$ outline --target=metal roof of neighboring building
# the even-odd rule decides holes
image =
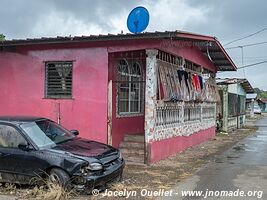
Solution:
[[[248,99],[256,99],[257,95],[256,93],[250,93],[252,94],[247,94],[246,97]]]
[[[217,78],[216,81],[218,85],[223,85],[236,84],[240,84],[246,92],[247,93],[254,93],[254,90],[252,86],[247,79],[235,78]]]
[[[189,41],[196,46],[212,61],[219,71],[234,71],[237,69],[234,63],[229,56],[216,37],[209,36],[193,33],[181,31],[166,31],[164,32],[148,32],[137,34],[118,34],[96,35],[83,36],[55,37],[50,37],[19,39],[7,40],[0,42],[0,49],[6,47],[19,46],[28,45],[53,44],[72,43],[87,42],[110,41],[126,40],[155,39],[167,39],[176,40]]]
[[[265,103],[267,102],[267,99],[263,98],[260,98],[261,101]]]

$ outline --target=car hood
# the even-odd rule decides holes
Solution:
[[[69,141],[59,144],[51,149],[55,150],[64,151],[70,153],[74,155],[85,157],[89,157],[102,158],[106,156],[110,156],[113,155],[118,154],[118,151],[114,148],[105,144],[94,141],[88,140],[81,138],[75,138]]]

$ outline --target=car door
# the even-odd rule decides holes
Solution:
[[[0,123],[0,176],[0,181],[6,181],[6,178],[10,182],[17,182],[21,183],[28,182],[32,179],[32,177],[42,170],[45,165],[38,155],[38,151],[34,150],[24,150],[19,148],[19,144],[28,145],[28,142],[21,132],[19,128],[13,125],[3,124]]]

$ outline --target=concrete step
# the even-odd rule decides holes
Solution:
[[[125,135],[124,137],[124,141],[127,142],[135,142],[144,143],[144,135]]]
[[[144,137],[145,136],[140,134],[138,135],[125,135],[124,138],[123,142],[120,145],[120,150],[124,159],[125,159],[126,163],[144,164],[145,146]]]
[[[140,149],[132,148],[133,149],[129,148],[120,148],[121,153],[124,155],[134,156],[135,155],[140,156],[138,155],[143,156],[144,154],[144,149]]]
[[[120,144],[120,148],[124,148],[135,149],[140,149],[144,150],[144,143],[136,142],[131,142],[125,141]]]
[[[133,165],[136,164],[134,165],[139,164],[144,164],[144,157],[126,157],[125,160],[126,165]]]

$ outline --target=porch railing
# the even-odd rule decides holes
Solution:
[[[182,110],[183,112],[182,106],[173,104],[169,105],[165,104],[166,105],[161,105],[156,107],[156,126],[159,126],[172,124],[181,123],[183,118],[182,115],[183,115]]]
[[[181,103],[163,102],[165,103],[157,104],[156,109],[156,126],[173,126],[182,123],[193,121],[200,121],[207,119],[215,119],[215,104],[213,103],[207,104],[209,103]]]
[[[216,109],[215,111],[215,106],[203,106],[202,109],[202,119],[208,119],[215,118],[215,113]]]
[[[195,105],[197,106],[189,105],[185,105],[184,108],[184,122],[191,121],[199,120],[200,122],[201,118],[201,105]]]

